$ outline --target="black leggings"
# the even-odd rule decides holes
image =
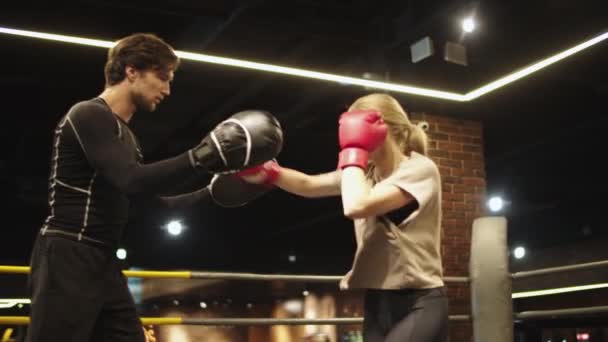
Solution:
[[[366,342],[446,342],[448,338],[448,300],[444,287],[439,288],[418,290],[411,289],[399,290],[384,290],[374,289],[366,291],[365,298],[363,335]]]

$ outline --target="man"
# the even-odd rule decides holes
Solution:
[[[124,276],[114,254],[128,219],[129,199],[134,196],[157,196],[169,207],[191,205],[209,197],[207,188],[174,197],[160,197],[162,193],[181,181],[202,171],[212,174],[233,173],[248,165],[255,165],[275,157],[281,149],[282,135],[278,122],[268,113],[259,111],[242,112],[221,123],[195,147],[175,157],[149,164],[142,164],[142,155],[136,138],[127,124],[137,111],[153,111],[171,92],[171,83],[180,62],[171,46],[153,34],[137,33],[121,39],[109,50],[105,67],[106,87],[99,96],[75,104],[59,122],[55,130],[49,181],[49,214],[36,239],[31,258],[30,286],[32,303],[27,341],[142,341],[146,339]]]

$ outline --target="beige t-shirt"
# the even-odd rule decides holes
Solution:
[[[410,158],[405,158],[393,174],[379,183],[392,184],[411,194],[418,201],[419,207],[397,225],[384,215],[354,220],[357,248],[351,270],[344,279],[349,288],[401,289],[406,288],[430,288],[443,286],[443,274],[440,250],[441,246],[441,181],[437,166],[431,159],[421,154],[412,152]]]

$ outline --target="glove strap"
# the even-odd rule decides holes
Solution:
[[[255,166],[245,170],[240,171],[236,174],[239,176],[248,176],[255,175],[261,172],[263,173],[264,179],[260,184],[267,185],[273,185],[276,180],[278,179],[280,171],[280,166],[275,162],[267,162],[263,164]]]
[[[268,162],[263,165],[264,171],[265,169],[266,175],[265,184],[270,185],[275,183],[279,176],[280,172],[280,167],[277,163],[273,162]]]
[[[349,166],[356,166],[366,170],[369,157],[369,152],[364,149],[353,147],[342,149],[339,155],[338,169],[342,169]]]

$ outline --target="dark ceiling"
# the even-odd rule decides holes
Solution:
[[[367,72],[380,80],[463,93],[608,30],[608,12],[601,1],[313,1],[169,1],[164,2],[103,0],[66,3],[23,1],[0,5],[0,26],[109,40],[135,32],[155,32],[178,49],[358,77]],[[607,145],[604,134],[608,125],[605,107],[599,104],[608,97],[608,42],[603,42],[532,75],[466,104],[392,92],[408,110],[482,121],[489,193],[500,192],[511,202],[508,212],[511,242],[539,248],[586,238],[606,238],[603,211],[607,204],[608,180],[602,165]],[[135,204],[133,219],[124,236],[130,265],[151,268],[187,268],[269,272],[340,273],[348,268],[355,248],[350,222],[342,217],[338,199],[308,200],[275,191],[241,209],[222,209],[208,203],[191,212],[170,213]],[[236,68],[185,61],[175,77],[172,96],[154,113],[136,114],[131,126],[142,142],[145,158],[152,161],[172,156],[195,144],[201,136],[230,114],[244,109],[260,108],[272,111],[285,127],[285,147],[279,159],[282,164],[308,172],[325,172],[335,166],[337,150],[336,120],[340,112],[358,96],[375,90]],[[5,122],[1,137],[0,180],[3,188],[5,249],[0,252],[0,261],[26,264],[33,237],[45,215],[48,162],[52,132],[55,123],[74,102],[100,94],[103,84],[105,49],[0,35],[0,91]],[[410,45],[428,35],[435,44],[435,55],[417,63],[411,63]],[[450,40],[467,47],[468,66],[446,62],[442,56],[444,44]],[[183,237],[169,240],[160,227],[170,218],[180,218],[189,226]],[[459,19],[474,10],[479,30],[465,37],[458,27]],[[210,179],[206,177],[188,187],[204,186]],[[288,262],[289,253],[296,254],[296,263]]]

